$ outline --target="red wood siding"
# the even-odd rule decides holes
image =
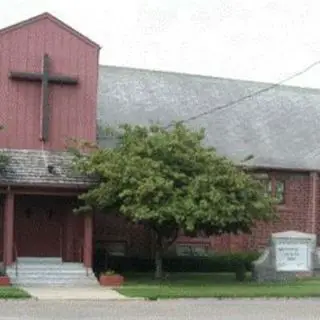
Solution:
[[[64,213],[58,204],[54,204],[56,199],[52,199],[48,197],[26,196],[16,196],[15,201],[15,215],[14,219],[15,229],[15,243],[17,250],[19,256],[24,256],[57,257],[61,256],[62,236],[64,217]]]
[[[0,33],[0,124],[4,125],[5,129],[0,135],[0,147],[23,149],[38,149],[42,147],[40,140],[40,124],[41,92],[40,83],[17,82],[8,78],[8,71],[41,72],[42,59],[46,52],[51,57],[50,73],[59,73],[79,77],[79,85],[73,86],[50,85],[50,121],[49,140],[45,148],[56,150],[65,148],[65,139],[70,137],[91,140],[95,140],[96,134],[96,114],[99,49],[91,44],[83,40],[50,19],[45,18],[34,23],[25,25],[21,28]]]
[[[64,231],[64,242],[66,245],[64,246],[63,257],[64,261],[69,262],[75,261],[76,262],[81,262],[83,259],[83,254],[84,246],[83,248],[84,236],[84,216],[76,216],[73,212],[73,208],[70,204],[66,204],[66,213]]]

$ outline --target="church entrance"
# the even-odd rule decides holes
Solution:
[[[21,196],[16,198],[15,223],[15,255],[22,257],[61,257],[62,253],[63,230],[62,219],[62,215],[59,210],[59,206],[55,206],[54,198],[42,196]]]

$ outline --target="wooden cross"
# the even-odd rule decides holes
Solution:
[[[79,79],[64,75],[50,75],[49,71],[50,63],[50,59],[48,54],[45,54],[43,59],[42,72],[43,73],[20,72],[11,71],[9,74],[9,78],[14,80],[21,81],[40,82],[41,84],[42,115],[41,123],[42,129],[41,136],[41,140],[44,142],[48,141],[49,137],[50,108],[49,103],[49,84],[72,85],[76,85]]]

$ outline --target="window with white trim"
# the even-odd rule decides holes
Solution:
[[[262,183],[264,187],[264,192],[266,196],[268,195],[274,197],[277,201],[278,204],[284,204],[285,202],[285,180],[276,179],[276,177],[270,177],[272,178],[262,180]]]

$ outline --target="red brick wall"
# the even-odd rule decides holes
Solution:
[[[285,199],[284,204],[277,207],[279,217],[279,221],[272,223],[259,223],[253,231],[251,235],[224,235],[219,237],[201,238],[194,239],[182,236],[177,239],[177,243],[210,244],[213,251],[220,252],[252,251],[265,248],[272,233],[288,230],[296,230],[304,232],[320,231],[320,219],[313,220],[319,214],[320,202],[320,188],[318,187],[319,181],[316,181],[316,197],[312,196],[315,183],[312,183],[312,174],[306,173],[284,172],[270,172],[268,176],[273,177],[277,180],[285,181]],[[96,227],[95,240],[103,239],[111,241],[118,240],[125,240],[128,244],[129,254],[136,255],[147,255],[151,253],[151,237],[149,233],[141,227],[126,223],[122,218],[101,214],[96,216]]]
[[[143,226],[133,224],[128,222],[122,217],[112,213],[96,213],[95,220],[94,241],[98,241],[101,243],[116,243],[118,242],[125,243],[127,255],[138,256],[147,256],[151,254],[152,243],[152,239],[151,235],[148,230],[145,230]]]
[[[272,232],[278,232],[288,230],[296,230],[304,232],[312,232],[312,200],[311,196],[312,186],[312,179],[309,174],[299,173],[285,173],[277,172],[275,173],[270,173],[277,179],[285,181],[285,203],[277,207],[277,210],[280,220],[274,223],[259,223],[250,236],[245,236],[239,237],[235,236],[231,236],[231,241],[230,249],[233,251],[237,251],[263,249],[267,244],[268,240]]]
[[[316,219],[315,224],[316,234],[318,235],[320,232],[320,180],[319,177],[317,182],[316,199],[315,198],[316,205]],[[320,244],[319,237],[317,240],[318,245]]]

